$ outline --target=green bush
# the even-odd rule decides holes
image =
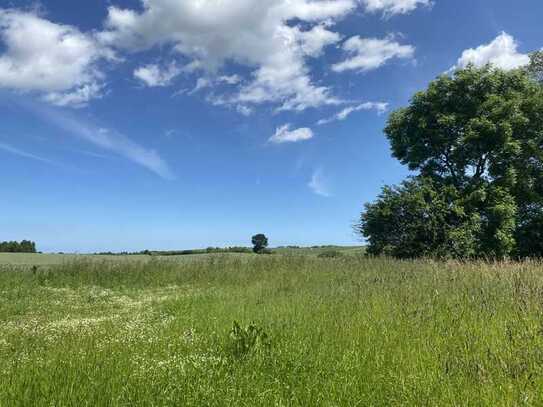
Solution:
[[[442,75],[430,84],[427,90],[415,94],[408,107],[397,110],[390,115],[385,132],[391,144],[393,156],[418,175],[396,187],[385,187],[376,202],[366,205],[358,230],[369,243],[368,253],[406,258],[430,256],[434,257],[479,258],[543,257],[543,241],[540,233],[543,216],[543,157],[540,152],[543,141],[543,86],[533,79],[534,75],[523,69],[505,71],[488,66],[481,68],[470,66],[451,75]]]
[[[342,254],[339,250],[333,249],[329,249],[324,251],[317,256],[320,258],[338,258],[343,257],[343,252]]]

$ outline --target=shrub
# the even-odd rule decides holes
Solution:
[[[342,254],[339,250],[333,249],[327,249],[318,255],[319,258],[338,258],[343,257],[343,252]]]

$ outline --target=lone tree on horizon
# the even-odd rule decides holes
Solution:
[[[268,238],[263,234],[257,234],[252,237],[253,251],[255,253],[259,254],[261,253],[267,248],[268,244]]]

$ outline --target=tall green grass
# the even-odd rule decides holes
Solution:
[[[203,260],[183,263],[154,261],[122,263],[87,261],[42,268],[0,266],[0,406],[148,405],[243,406],[268,405],[332,406],[345,405],[543,405],[543,265],[537,262],[515,263],[460,263],[414,262],[344,256],[333,260],[310,257],[263,256],[248,259],[226,256],[213,256]]]

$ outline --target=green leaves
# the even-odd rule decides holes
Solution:
[[[375,203],[366,205],[365,211],[362,215],[359,230],[369,241],[368,253],[375,255],[385,254],[401,258],[408,258],[425,256],[436,257],[474,257],[478,252],[476,242],[480,227],[480,219],[467,214],[454,187],[437,188],[435,182],[428,178],[417,177],[406,181],[396,188],[386,187]]]
[[[416,93],[409,106],[391,114],[385,132],[391,144],[393,155],[412,170],[420,172],[418,177],[405,182],[398,188],[386,187],[376,203],[367,205],[358,229],[368,240],[372,254],[388,254],[399,257],[437,256],[444,257],[466,257],[543,256],[543,243],[527,242],[528,236],[539,236],[536,231],[543,218],[543,86],[536,80],[541,80],[543,53],[533,54],[531,67],[507,72],[488,66],[481,68],[470,67],[455,72],[453,76],[443,75],[431,83],[426,91]]]
[[[252,237],[252,243],[254,247],[252,252],[259,254],[264,252],[268,245],[268,241],[267,237],[263,234],[257,234]]]
[[[36,253],[36,246],[35,242],[24,240],[20,242],[12,241],[0,242],[0,252],[23,253]]]
[[[246,327],[242,328],[237,321],[233,321],[233,326],[230,332],[228,345],[227,348],[229,355],[236,359],[241,359],[252,353],[268,349],[271,345],[269,337],[263,329],[253,324],[251,324]]]
[[[531,62],[529,66],[528,65],[527,71],[534,79],[540,82],[543,82],[543,51],[538,51],[530,54]]]
[[[507,166],[501,165],[504,161],[513,164],[514,158],[522,153],[523,145],[519,142],[526,130],[526,126],[541,126],[541,120],[534,122],[528,118],[526,112],[533,112],[529,102],[542,98],[543,92],[540,86],[532,81],[527,74],[520,71],[504,72],[488,67],[480,69],[469,67],[464,70],[456,72],[453,78],[442,76],[432,82],[426,92],[419,92],[413,99],[409,107],[392,114],[385,132],[391,143],[393,155],[410,168],[439,179],[445,183],[453,183],[457,188],[472,183],[478,183],[480,177],[490,175],[481,167],[483,163],[494,170],[493,177],[503,176],[507,170]]]

